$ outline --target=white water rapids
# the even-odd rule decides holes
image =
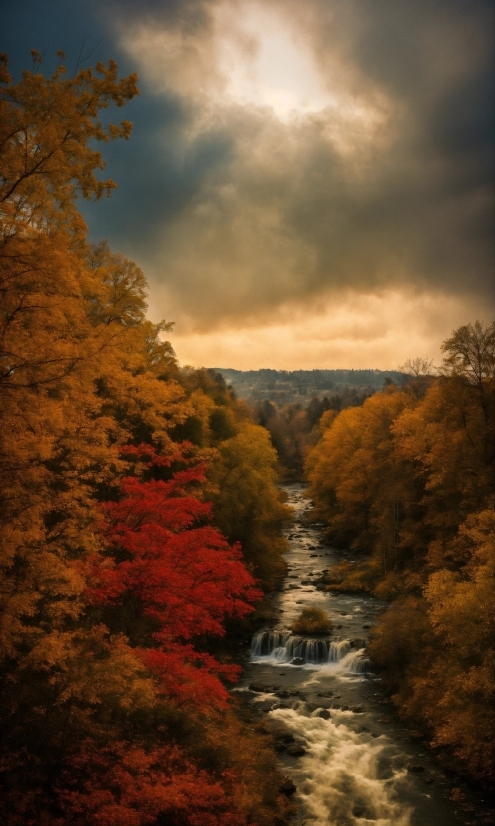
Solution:
[[[317,639],[292,635],[288,632],[279,632],[263,631],[254,635],[252,642],[251,651],[253,661],[262,661],[269,658],[276,663],[292,663],[293,659],[303,659],[305,664],[335,664],[334,672],[352,673],[356,674],[365,673],[371,670],[370,660],[364,654],[364,649],[353,651],[351,641],[346,639],[336,642],[324,639]]]
[[[338,552],[321,544],[319,528],[305,526],[304,515],[309,503],[303,496],[303,486],[294,484],[285,487],[295,514],[295,525],[289,533],[288,574],[282,593],[273,596],[272,607],[277,613],[278,621],[254,634],[251,646],[251,661],[237,690],[245,692],[256,712],[263,716],[272,731],[284,773],[294,782],[297,790],[293,798],[299,806],[295,824],[308,826],[462,826],[465,822],[446,798],[448,783],[422,745],[412,741],[406,728],[397,718],[380,691],[380,683],[366,652],[367,631],[384,605],[367,595],[325,593],[317,580],[339,560]],[[290,627],[305,605],[323,608],[329,615],[335,631],[330,635],[317,637],[291,635]]]

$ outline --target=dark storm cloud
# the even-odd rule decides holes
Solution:
[[[296,28],[314,54],[323,80],[338,85],[344,96],[384,118],[368,135],[336,108],[307,113],[284,123],[265,106],[222,100],[215,72],[214,16],[221,0],[121,0],[102,4],[48,2],[64,31],[72,20],[81,31],[85,8],[87,25],[125,71],[139,68],[143,95],[125,113],[136,123],[131,142],[106,147],[107,171],[120,185],[111,201],[84,209],[94,238],[108,236],[113,246],[139,261],[151,279],[157,315],[188,316],[192,327],[203,328],[236,319],[274,314],[289,302],[309,303],[350,290],[365,293],[393,288],[470,296],[485,305],[493,301],[493,4],[479,0],[392,0],[265,0],[264,8],[273,8]],[[164,33],[163,47],[140,39],[144,28],[150,37]],[[198,92],[210,72],[212,94]],[[174,63],[171,55],[176,44],[187,47]],[[352,149],[344,152],[337,139],[342,134]],[[241,9],[253,5],[245,0],[236,5]],[[28,2],[36,21],[36,4]],[[53,37],[54,47],[67,48]]]
[[[390,128],[396,132],[384,150],[372,153],[360,176],[324,137],[322,117],[308,116],[303,123],[280,125],[269,113],[230,106],[219,112],[223,128],[206,127],[193,139],[187,139],[188,158],[198,158],[180,198],[165,194],[174,190],[174,165],[163,165],[156,179],[163,184],[149,189],[148,209],[159,219],[149,225],[150,248],[145,257],[155,285],[162,281],[176,311],[184,304],[197,325],[274,310],[288,301],[300,301],[335,290],[372,290],[403,286],[477,295],[484,301],[493,299],[493,241],[492,222],[493,58],[490,41],[492,6],[482,2],[333,2],[306,2],[309,36],[324,72],[328,54],[337,54],[350,89],[367,96],[382,90],[393,108]],[[146,14],[156,15],[156,25],[184,26],[187,31],[195,30],[198,39],[212,27],[207,15],[214,3],[164,4],[145,3]],[[300,4],[285,2],[279,6],[283,15],[300,15]],[[199,148],[206,142],[214,163]],[[164,202],[172,205],[167,218],[164,213]],[[201,100],[190,105],[201,108]]]

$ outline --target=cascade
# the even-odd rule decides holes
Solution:
[[[407,728],[382,708],[379,676],[374,673],[366,651],[367,634],[378,611],[387,607],[369,594],[329,593],[317,589],[314,580],[340,561],[340,554],[320,543],[319,529],[301,523],[308,504],[301,485],[287,485],[288,502],[294,507],[296,522],[289,539],[287,561],[291,579],[288,587],[268,597],[280,624],[274,628],[261,630],[252,637],[251,656],[240,685],[235,690],[248,691],[246,697],[274,735],[284,735],[277,743],[283,768],[296,788],[293,799],[299,810],[299,823],[309,822],[314,826],[441,826],[461,826],[465,824],[444,794],[444,786],[437,769],[419,745],[409,739]],[[315,606],[327,612],[335,630],[331,635],[298,636],[288,630],[299,617],[304,605]]]
[[[266,658],[281,663],[291,663],[293,659],[302,660],[308,664],[322,664],[331,663],[342,664],[345,670],[351,673],[359,674],[371,671],[371,664],[369,658],[363,656],[364,649],[354,651],[349,640],[331,641],[327,639],[296,636],[290,634],[290,632],[265,630],[257,633],[253,636],[251,647],[251,654],[253,658]]]

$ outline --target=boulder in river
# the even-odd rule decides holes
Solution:
[[[293,795],[296,791],[296,787],[292,779],[287,776],[285,776],[279,788],[280,792],[288,796]]]
[[[266,693],[270,691],[269,687],[258,683],[250,683],[248,687],[250,691],[257,693]]]
[[[367,641],[363,639],[359,638],[349,640],[349,644],[351,648],[356,648],[358,649],[366,647],[367,643]]]
[[[299,657],[296,657],[291,660],[291,665],[300,666],[305,664],[305,660],[303,658]]]
[[[278,727],[272,730],[272,735],[276,741],[282,742],[286,744],[295,742],[295,738],[293,734],[287,729],[280,727]]]
[[[327,709],[322,709],[317,712],[318,717],[323,719],[328,720],[331,718],[331,714],[329,710]]]

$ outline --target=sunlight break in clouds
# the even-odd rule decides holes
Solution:
[[[210,28],[184,31],[180,28],[167,29],[147,23],[138,23],[131,33],[123,26],[120,33],[122,45],[138,64],[143,75],[156,91],[171,92],[193,103],[198,109],[199,122],[204,126],[204,109],[212,116],[220,109],[235,106],[257,109],[265,107],[279,120],[287,124],[308,115],[325,114],[328,121],[328,139],[339,145],[343,153],[348,153],[355,142],[356,132],[361,131],[363,140],[373,139],[389,113],[387,100],[376,91],[373,102],[352,94],[346,87],[346,74],[341,63],[328,56],[324,67],[316,59],[310,31],[300,26],[300,20],[269,2],[236,2],[232,0],[223,0],[213,7]],[[350,142],[347,146],[341,127],[337,134],[330,121],[335,119],[348,125]]]
[[[268,106],[280,120],[287,122],[301,115],[320,112],[328,106],[335,105],[336,100],[325,87],[307,43],[299,37],[297,41],[295,34],[281,16],[266,6],[254,4],[236,7],[226,3],[218,7],[216,17],[219,45],[219,68],[228,80],[225,91],[226,98],[239,105]]]
[[[156,106],[170,106],[178,113],[172,129],[157,117],[149,133],[150,203],[145,236],[124,241],[124,251],[144,268],[151,282],[150,309],[153,318],[169,317],[177,322],[176,346],[181,360],[249,367],[244,354],[256,352],[257,366],[322,366],[394,366],[397,361],[420,353],[430,357],[455,325],[490,316],[493,241],[486,227],[493,196],[483,168],[485,131],[472,132],[470,104],[486,69],[489,49],[482,12],[468,21],[446,2],[426,19],[408,2],[366,4],[357,0],[263,0],[199,0],[179,6],[177,14],[148,13],[120,21],[119,38]],[[334,336],[331,320],[348,318],[349,296],[361,305],[357,319],[345,336]],[[422,318],[421,302],[428,305],[427,320]],[[412,312],[410,295],[420,296]],[[387,308],[384,296],[395,296]]]

